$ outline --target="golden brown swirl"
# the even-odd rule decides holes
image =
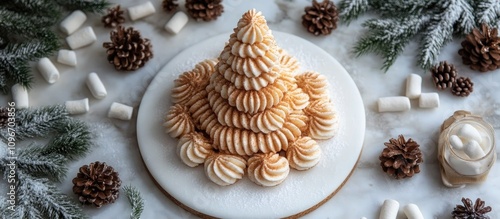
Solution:
[[[242,157],[235,155],[213,153],[207,157],[205,161],[204,166],[205,173],[210,180],[215,183],[221,186],[225,186],[233,184],[238,180],[242,178],[244,174],[246,167],[246,161]]]
[[[175,138],[180,137],[184,135],[193,131],[195,127],[190,115],[187,107],[181,104],[176,104],[170,108],[165,117],[165,121],[163,125],[166,129],[166,133]]]
[[[229,65],[225,63],[219,62],[216,67],[219,73],[219,74],[223,75],[225,79],[233,83],[237,89],[254,90],[259,90],[273,83],[280,76],[280,72],[279,65],[276,65],[267,72],[263,73],[257,77],[252,77],[250,78],[239,74],[234,72]]]
[[[316,141],[315,141],[309,137],[300,137],[294,142],[290,144],[286,152],[286,157],[291,167],[298,170],[306,170],[313,167],[319,162],[321,155],[321,150],[319,146]]]
[[[300,67],[300,65],[297,59],[289,54],[284,50],[280,48],[279,50],[280,56],[279,62],[281,66],[283,72],[288,72],[286,73],[292,74],[297,71]]]
[[[215,70],[215,66],[218,60],[215,59],[207,59],[197,64],[193,70],[185,72],[178,77],[174,82],[174,87],[171,92],[172,100],[175,103],[183,104],[187,105],[188,100],[195,94],[206,87],[209,82],[210,77]]]
[[[265,55],[267,51],[276,46],[274,39],[271,35],[265,36],[262,42],[257,42],[253,44],[247,44],[242,42],[238,40],[235,33],[230,35],[229,43],[230,47],[225,47],[222,53],[224,54],[225,52],[230,51],[231,54],[242,58],[256,58],[261,57]],[[229,54],[227,54],[221,57],[227,56],[227,58]]]
[[[230,49],[226,49],[229,51],[224,51],[221,55],[221,60],[227,64],[230,65],[233,72],[240,74],[238,75],[243,75],[250,78],[259,77],[260,75],[270,71],[274,66],[278,65],[279,54],[277,50],[273,45],[270,50],[265,51],[263,56],[258,57],[254,58],[244,58],[231,54]]]
[[[316,72],[308,72],[295,76],[295,77],[297,81],[297,84],[303,91],[309,95],[311,100],[315,100],[319,99],[328,98],[327,81],[326,77]]]
[[[248,176],[250,180],[259,185],[264,186],[275,186],[281,183],[285,180],[289,173],[289,164],[286,158],[282,157],[275,153],[266,153],[264,154],[256,154],[248,160]]]
[[[294,110],[301,110],[305,108],[309,103],[309,97],[307,94],[302,91],[302,89],[297,87],[297,88],[287,92],[284,97],[282,101],[285,101],[289,103],[291,108]]]
[[[182,136],[179,141],[177,148],[177,152],[182,161],[187,165],[191,167],[199,166],[197,165],[204,163],[205,159],[212,151],[212,147],[209,140],[204,137],[203,134],[196,132],[192,132]]]
[[[338,127],[338,119],[335,112],[334,108],[332,104],[329,100],[325,99],[313,100],[304,110],[304,113],[309,117],[307,132],[311,138],[316,139],[329,139],[335,135]]]
[[[236,32],[238,40],[244,43],[249,44],[253,44],[257,42],[262,42],[265,36],[269,34],[269,28],[265,19],[260,12],[258,12],[254,9],[253,9],[243,14],[237,25]]]

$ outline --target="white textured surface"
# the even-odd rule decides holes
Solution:
[[[483,184],[467,186],[463,188],[447,188],[442,184],[438,166],[436,146],[441,122],[456,110],[465,109],[481,115],[494,126],[498,142],[500,130],[500,70],[481,74],[474,72],[461,63],[461,59],[457,52],[460,46],[460,39],[446,45],[438,59],[454,63],[460,75],[470,77],[474,83],[474,92],[467,98],[454,97],[449,91],[439,91],[434,88],[429,73],[421,70],[415,65],[418,46],[414,41],[406,48],[387,73],[381,72],[382,62],[380,57],[370,54],[356,58],[351,52],[356,40],[367,31],[360,24],[369,17],[363,17],[347,26],[341,24],[330,36],[316,37],[303,29],[300,16],[305,6],[311,3],[307,0],[255,0],[251,1],[237,0],[224,0],[224,13],[214,22],[196,22],[191,19],[177,35],[170,35],[164,31],[164,25],[172,15],[160,11],[136,22],[126,21],[124,26],[132,26],[141,31],[142,36],[151,39],[155,56],[144,67],[134,72],[118,72],[107,61],[102,42],[109,42],[109,29],[103,27],[99,15],[89,14],[84,26],[92,25],[97,37],[97,42],[75,51],[79,62],[75,68],[54,63],[61,73],[58,83],[50,85],[33,69],[36,82],[29,94],[30,106],[62,104],[66,101],[89,97],[90,109],[88,113],[74,117],[87,120],[96,131],[96,147],[88,156],[72,163],[69,167],[67,178],[61,185],[62,191],[71,195],[71,181],[80,166],[97,160],[104,161],[119,171],[124,186],[130,184],[138,187],[147,200],[142,219],[170,218],[197,218],[191,214],[178,207],[161,193],[149,177],[141,160],[137,144],[135,123],[136,112],[130,122],[107,118],[107,112],[112,102],[124,103],[137,109],[147,86],[160,68],[184,49],[209,37],[231,31],[243,13],[252,8],[263,11],[272,29],[293,34],[308,40],[322,48],[339,61],[350,74],[361,92],[366,112],[366,132],[361,160],[349,181],[333,198],[318,209],[303,218],[309,219],[366,218],[373,219],[378,217],[382,203],[387,199],[397,199],[402,206],[412,203],[418,205],[425,219],[450,218],[450,213],[463,197],[475,198],[480,197],[493,207],[493,212],[489,213],[490,218],[500,218],[500,168],[498,164],[492,167],[489,177]],[[396,181],[384,174],[380,167],[378,157],[384,147],[383,143],[400,134],[413,138],[421,145],[424,155],[420,173],[409,179]],[[378,97],[405,95],[405,80],[410,71],[422,76],[422,92],[438,92],[440,96],[440,107],[431,109],[418,108],[418,101],[412,100],[411,111],[392,113],[377,113],[377,101]],[[121,195],[117,203],[98,209],[84,208],[94,219],[129,218],[130,208],[125,196]],[[84,83],[89,72],[97,72],[108,89],[108,96],[102,100],[94,99]],[[134,0],[111,0],[125,8],[142,3]],[[11,99],[9,95],[1,97],[1,104],[5,106]],[[202,205],[210,207],[210,203],[204,203],[201,195],[194,198]],[[173,71],[187,69],[195,64],[194,60],[182,69],[173,69]],[[153,1],[155,8],[161,8],[161,1]],[[405,219],[404,213],[400,212],[397,219]],[[320,62],[314,57],[309,57],[309,61]],[[190,189],[179,186],[180,191]],[[296,48],[295,54],[300,53],[300,48]]]

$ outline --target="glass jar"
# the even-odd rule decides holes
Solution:
[[[495,136],[493,127],[479,116],[473,115],[469,112],[465,111],[456,111],[454,115],[444,122],[441,128],[441,133],[439,138],[438,153],[438,157],[441,167],[441,174],[444,185],[451,187],[460,187],[466,184],[483,182],[487,177],[489,171],[496,161]],[[470,130],[471,125],[477,131],[475,135],[475,140],[466,136],[462,136],[461,130],[466,124]],[[460,139],[458,143],[451,144],[451,138],[454,135]]]

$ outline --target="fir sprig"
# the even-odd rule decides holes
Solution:
[[[110,4],[105,0],[1,0],[0,6],[0,89],[3,93],[7,93],[12,85],[18,83],[29,89],[34,80],[28,62],[38,60],[39,58],[49,56],[61,47],[60,39],[54,31],[54,27],[59,21],[63,14],[73,10],[80,10],[94,13],[103,12]]]
[[[129,185],[130,186],[124,186],[123,189],[124,190],[129,201],[132,207],[132,211],[130,215],[130,219],[139,219],[143,211],[144,207],[144,200],[141,195],[138,189],[134,187]]]
[[[347,23],[366,12],[374,12],[381,17],[369,20],[362,25],[368,29],[366,36],[361,37],[353,51],[358,55],[373,52],[383,57],[384,61],[382,68],[386,72],[394,62],[396,58],[404,49],[407,44],[413,40],[420,40],[420,51],[418,55],[418,64],[422,69],[427,69],[437,62],[441,50],[446,43],[452,40],[454,35],[462,36],[467,34],[476,26],[483,22],[491,24],[500,25],[500,0],[475,1],[471,0],[420,0],[412,1],[390,0],[341,0],[339,4],[341,20]]]

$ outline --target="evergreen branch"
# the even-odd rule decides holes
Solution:
[[[373,9],[378,12],[384,17],[404,17],[410,15],[414,15],[423,14],[427,13],[427,10],[434,10],[436,4],[437,4],[438,0],[413,1],[389,0],[373,0],[369,2]]]
[[[356,19],[362,14],[369,10],[370,8],[370,4],[369,6],[368,0],[341,0],[339,4],[339,9],[340,13],[339,14],[342,21],[348,25],[350,22]]]
[[[12,85],[18,83],[22,85],[28,89],[30,89],[32,84],[34,80],[34,76],[31,74],[31,70],[26,61],[13,61],[4,66],[0,66],[0,74],[1,74],[3,75],[1,76],[6,78],[6,83],[5,83],[7,87],[2,88],[2,92],[7,93],[9,92],[11,84]]]
[[[45,178],[34,178],[27,174],[21,171],[18,171],[19,182],[18,189],[18,194],[19,204],[16,208],[19,218],[31,218],[29,211],[25,211],[28,209],[31,210],[38,210],[40,217],[44,218],[59,219],[76,219],[87,218],[87,217],[79,206],[79,204],[74,203],[69,197],[59,191],[57,186]]]
[[[457,8],[462,11],[458,20],[457,21],[458,26],[455,28],[454,32],[464,35],[469,34],[475,26],[475,23],[474,10],[467,0],[456,0]]]
[[[57,133],[60,133],[60,135],[55,137],[49,142],[41,154],[45,155],[56,154],[64,156],[67,160],[73,160],[79,157],[82,157],[87,154],[90,150],[92,144],[91,141],[91,133],[88,127],[83,122],[72,119],[61,121],[56,127]]]
[[[27,15],[26,13],[17,12],[4,9],[0,9],[0,17],[3,17],[0,21],[1,32],[3,36],[6,33],[11,34],[19,34],[24,33],[28,34],[32,31],[36,31],[40,29],[46,28],[51,26],[57,21],[57,17],[50,17],[50,13],[46,15],[49,17]]]
[[[65,120],[70,119],[64,106],[60,105],[55,105],[53,106],[42,107],[34,109],[30,108],[17,111],[16,116],[16,134],[17,140],[23,140],[27,138],[41,137],[45,137],[54,130],[54,128],[62,124],[58,122]],[[4,129],[0,130],[0,135],[3,139],[7,139],[8,135],[7,130]]]
[[[482,0],[484,1],[479,1],[476,8],[475,7],[475,11],[477,15],[477,22],[479,26],[482,23],[486,23],[490,25],[496,25],[497,22],[500,22],[500,0]]]
[[[51,180],[60,181],[66,176],[67,169],[65,165],[67,160],[66,161],[65,157],[59,154],[43,154],[44,148],[39,147],[35,146],[30,147],[19,151],[16,161],[17,166],[18,170],[20,170],[33,176],[41,176],[50,178]]]
[[[19,12],[36,17],[35,15],[41,16],[52,15],[53,20],[57,20],[60,17],[62,8],[52,0],[3,0],[0,2],[0,6],[12,11]]]
[[[55,0],[56,2],[64,7],[68,10],[81,10],[86,12],[99,13],[103,11],[107,8],[109,7],[110,3],[105,0]]]
[[[0,50],[0,61],[2,66],[7,66],[10,62],[17,61],[33,61],[51,54],[59,48],[60,44],[56,35],[52,32],[48,30],[41,30],[33,35],[37,38],[32,39],[19,43],[10,43],[2,50]]]
[[[140,219],[140,217],[143,211],[144,207],[144,200],[140,193],[138,189],[134,187],[129,185],[130,186],[124,186],[123,189],[125,192],[130,204],[131,204],[132,208],[132,213],[131,211],[130,218],[133,219]]]

